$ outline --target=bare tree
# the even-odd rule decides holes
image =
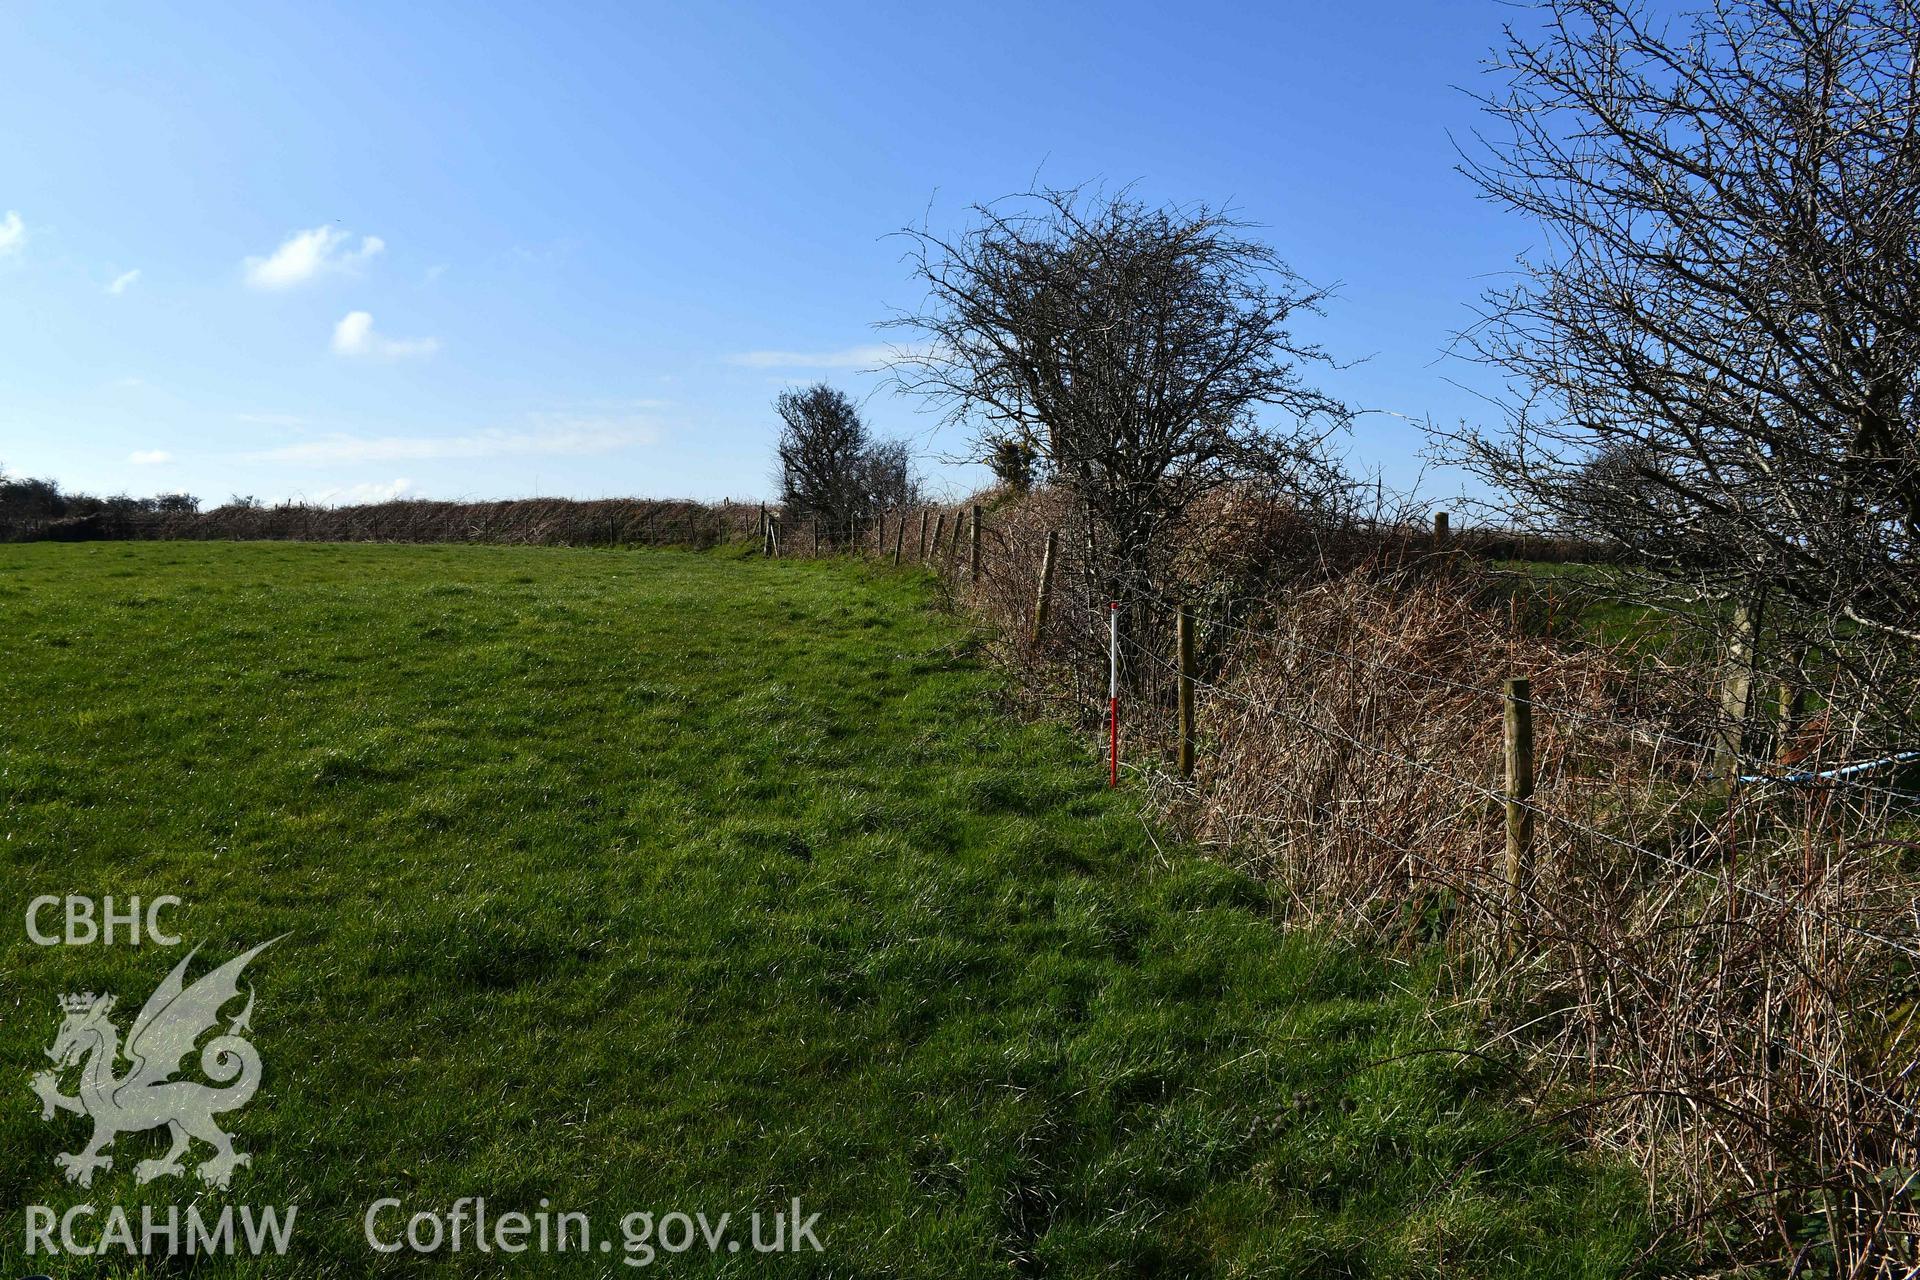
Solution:
[[[1033,452],[1047,477],[1070,488],[1087,518],[1087,564],[1110,593],[1127,574],[1152,570],[1165,532],[1200,495],[1234,481],[1323,480],[1331,473],[1320,448],[1328,433],[1351,420],[1347,406],[1300,381],[1300,366],[1329,361],[1319,347],[1297,341],[1286,326],[1300,312],[1317,312],[1329,293],[1306,284],[1238,221],[1211,206],[1150,207],[1124,192],[1109,197],[1078,190],[1045,190],[974,208],[975,224],[951,239],[922,228],[905,231],[913,273],[928,289],[922,309],[889,322],[919,338],[893,363],[896,387],[925,395],[974,428],[979,460],[990,461],[1010,440]],[[1280,423],[1269,422],[1262,409],[1279,410]]]
[[[895,441],[874,442],[853,401],[837,388],[822,383],[781,392],[774,404],[783,424],[778,444],[780,500],[789,516],[821,519],[832,537],[851,521],[877,510],[906,508],[920,501],[920,486],[906,444]]]
[[[1490,198],[1538,221],[1546,243],[1488,298],[1483,322],[1467,335],[1472,351],[1515,376],[1504,429],[1458,433],[1449,454],[1510,491],[1531,516],[1615,538],[1660,579],[1708,596],[1769,597],[1785,623],[1841,642],[1849,632],[1920,641],[1920,577],[1914,573],[1920,513],[1920,9],[1908,0],[1728,0],[1682,20],[1657,20],[1636,0],[1546,0],[1537,25],[1509,31],[1495,64],[1506,86],[1484,103],[1498,127],[1465,168]]]

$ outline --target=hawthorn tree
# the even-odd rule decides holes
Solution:
[[[782,391],[774,403],[782,424],[777,449],[780,467],[778,478],[781,505],[790,517],[820,519],[831,535],[845,529],[849,522],[878,510],[903,509],[920,501],[920,491],[910,451],[902,441],[874,441],[851,398],[825,383]]]
[[[1545,240],[1487,300],[1481,323],[1466,335],[1470,351],[1511,376],[1505,424],[1491,430],[1462,429],[1445,452],[1513,495],[1523,515],[1615,540],[1664,593],[1767,601],[1777,624],[1845,654],[1862,634],[1920,642],[1920,9],[1902,0],[1726,0],[1681,19],[1661,18],[1636,0],[1547,0],[1525,31],[1510,29],[1495,62],[1505,86],[1482,102],[1496,126],[1464,168],[1489,198],[1535,221]]]
[[[1033,459],[1040,478],[1068,487],[1085,517],[1086,563],[1097,590],[1114,595],[1128,578],[1152,572],[1164,554],[1164,536],[1199,497],[1225,485],[1248,481],[1312,498],[1337,475],[1320,448],[1329,434],[1351,421],[1346,405],[1301,380],[1303,366],[1332,363],[1320,347],[1295,339],[1288,324],[1301,314],[1318,312],[1329,291],[1308,285],[1241,222],[1208,205],[1150,207],[1125,191],[1110,196],[1074,189],[1044,190],[973,208],[973,225],[949,238],[923,228],[906,230],[912,273],[927,289],[922,308],[889,321],[914,337],[893,363],[895,386],[927,397],[973,429],[977,461],[1004,463],[1011,448]]]

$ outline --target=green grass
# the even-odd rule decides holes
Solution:
[[[184,1204],[197,1189],[175,1178],[136,1188],[131,1167],[163,1146],[157,1133],[125,1135],[90,1193],[64,1184],[51,1162],[85,1140],[81,1117],[43,1122],[25,1084],[58,1029],[61,991],[118,992],[122,1029],[182,950],[28,946],[22,914],[34,894],[181,895],[174,921],[205,967],[284,932],[250,971],[265,1084],[229,1125],[255,1162],[202,1204],[300,1205],[289,1258],[207,1270],[352,1277],[418,1265],[367,1251],[360,1215],[379,1196],[427,1209],[484,1194],[492,1211],[585,1210],[608,1237],[626,1212],[769,1212],[797,1195],[819,1219],[822,1254],[661,1256],[671,1274],[890,1276],[1618,1275],[1648,1238],[1633,1177],[1593,1166],[1510,1104],[1514,1082],[1473,1058],[1418,1051],[1466,1042],[1464,1031],[1431,1020],[1425,972],[1282,927],[1273,891],[1172,845],[1158,853],[1128,797],[1105,793],[1091,750],[1060,731],[1007,718],[963,631],[915,576],[712,554],[387,546],[110,544],[0,546],[0,865],[7,919],[0,977],[0,1271],[132,1272],[130,1264],[23,1258],[23,1204]],[[626,1274],[614,1255],[440,1255],[459,1274]]]

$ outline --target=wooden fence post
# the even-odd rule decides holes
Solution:
[[[1038,586],[1032,636],[1033,643],[1037,646],[1041,643],[1050,614],[1050,602],[1058,540],[1058,531],[1049,530],[1046,538]]]
[[[1177,700],[1178,704],[1178,747],[1177,764],[1181,778],[1191,778],[1195,764],[1194,651],[1194,616],[1191,606],[1184,601],[1179,605],[1176,620],[1176,650],[1178,674]]]
[[[904,535],[907,519],[904,511],[899,515],[896,527],[892,555],[892,565],[896,568],[900,565],[902,554]]]
[[[932,542],[932,552],[934,557],[938,556],[943,537],[945,524],[945,512],[940,512],[936,520]]]
[[[810,520],[811,544],[811,553],[813,558],[818,559],[820,552],[820,542],[819,521],[817,517]]]
[[[981,523],[982,515],[981,508],[977,503],[970,507],[970,580],[975,583],[979,581],[981,565]]]
[[[929,512],[923,507],[919,530],[917,558],[925,562],[928,536]]]
[[[774,553],[774,537],[772,523],[762,508],[762,513],[760,519],[763,557],[771,557]]]
[[[1458,565],[1459,552],[1455,548],[1451,540],[1450,515],[1444,511],[1437,511],[1433,517],[1433,531],[1434,551],[1438,558],[1439,567],[1442,572],[1450,575]]]
[[[1529,678],[1517,677],[1505,680],[1504,717],[1506,855],[1506,898],[1509,909],[1508,929],[1516,928],[1524,890],[1531,872],[1531,853],[1535,828],[1532,801],[1535,780],[1532,709]]]

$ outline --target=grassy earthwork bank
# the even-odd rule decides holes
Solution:
[[[361,1224],[377,1198],[444,1213],[460,1197],[485,1196],[491,1213],[578,1210],[592,1217],[593,1252],[434,1254],[453,1274],[626,1274],[623,1215],[728,1212],[816,1211],[820,1253],[660,1252],[652,1263],[672,1274],[866,1276],[1614,1276],[1648,1243],[1635,1176],[1594,1166],[1511,1101],[1518,1088],[1495,1064],[1442,1050],[1469,1038],[1431,1013],[1423,959],[1369,955],[1285,928],[1272,891],[1148,833],[1128,796],[1108,794],[1088,744],[1006,715],[965,631],[918,576],[840,563],[765,562],[739,554],[390,545],[104,543],[0,546],[0,1269],[9,1274],[136,1274],[135,1261],[24,1256],[25,1205],[299,1205],[286,1257],[193,1262],[203,1273],[352,1276],[417,1269],[419,1257],[372,1252]],[[67,1185],[53,1160],[86,1140],[81,1116],[44,1120],[28,1085],[60,1027],[62,992],[114,991],[120,1028],[191,945],[195,974],[283,933],[247,973],[264,1079],[256,1099],[223,1120],[253,1161],[223,1194],[176,1177],[137,1186],[132,1167],[165,1146],[158,1132],[122,1135],[91,1190]],[[27,902],[42,894],[184,899],[168,919],[182,947],[32,946],[23,932]]]

